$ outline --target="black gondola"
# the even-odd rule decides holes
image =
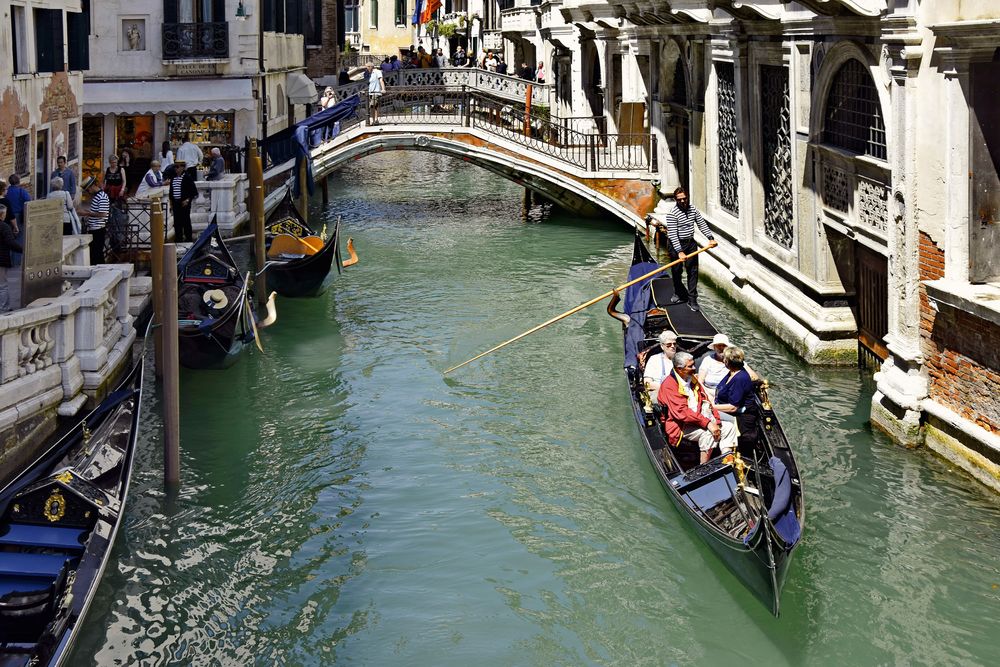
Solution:
[[[0,666],[59,665],[67,658],[109,560],[123,514],[130,481],[140,414],[143,370],[141,359],[116,390],[0,492]]]
[[[338,220],[332,235],[325,239],[310,228],[293,203],[289,193],[272,212],[265,225],[267,240],[267,255],[266,274],[268,287],[285,297],[303,297],[320,295],[328,285],[332,266],[335,261],[339,273],[341,265],[339,246],[340,225]]]
[[[685,304],[669,304],[673,291],[671,279],[660,274],[626,288],[624,304],[630,319],[624,332],[625,364],[632,406],[646,452],[671,500],[682,515],[731,570],[777,617],[780,610],[780,595],[795,547],[798,543],[804,519],[804,502],[799,473],[789,444],[767,398],[766,384],[757,383],[756,406],[761,416],[756,437],[743,438],[737,456],[716,457],[699,466],[697,454],[669,446],[658,410],[648,402],[638,361],[638,353],[655,343],[660,332],[670,328],[678,335],[678,348],[697,356],[708,351],[716,329],[701,311],[693,311]],[[636,235],[629,281],[640,277],[659,267],[640,238]]]
[[[228,367],[236,361],[245,344],[253,342],[258,330],[267,324],[257,326],[247,281],[238,269],[218,230],[217,224],[213,221],[199,237],[178,263],[178,330],[180,363],[190,369],[218,369]],[[273,310],[273,301],[268,304],[269,311]]]

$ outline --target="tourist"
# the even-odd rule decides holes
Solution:
[[[323,92],[319,100],[318,105],[318,111],[322,111],[328,107],[328,103],[331,98],[335,97],[332,87],[326,87]]]
[[[659,351],[651,354],[642,366],[643,360],[651,351],[656,350],[657,346],[649,348],[639,355],[640,366],[643,367],[643,381],[651,400],[655,405],[659,405],[659,392],[662,382],[671,372],[673,360],[677,351],[677,335],[673,331],[665,330],[658,337],[658,345]]]
[[[700,308],[697,298],[698,266],[698,256],[687,257],[699,249],[694,237],[695,226],[709,239],[708,248],[718,246],[707,223],[699,211],[690,204],[687,192],[683,187],[677,187],[674,192],[675,207],[668,213],[665,220],[668,240],[668,253],[671,262],[681,259],[671,270],[674,293],[670,300],[671,305],[687,301],[690,309],[697,312]],[[687,271],[687,287],[682,283],[682,273]]]
[[[4,205],[5,213],[0,219],[1,220],[5,220],[13,227],[14,222],[12,221],[11,206],[11,202],[7,199],[6,194],[8,190],[8,186],[6,181],[0,178],[0,205]]]
[[[150,168],[142,179],[136,192],[136,197],[143,196],[152,189],[164,186],[164,177],[161,168],[161,164],[157,159],[151,162]]]
[[[508,74],[508,66],[504,59],[503,54],[497,54],[497,58],[496,73],[504,75]]]
[[[52,174],[53,177],[59,177],[63,183],[62,189],[69,193],[72,197],[76,197],[76,176],[72,169],[67,168],[67,157],[61,155],[57,157],[57,167]]]
[[[673,356],[673,372],[666,377],[660,386],[657,397],[660,405],[666,407],[666,416],[664,424],[667,440],[671,446],[678,447],[685,440],[696,444],[700,452],[700,464],[708,462],[714,449],[718,446],[724,455],[735,449],[737,442],[737,432],[734,424],[722,421],[719,414],[705,394],[695,376],[695,362],[691,354],[681,351]]]
[[[461,45],[458,45],[452,57],[452,62],[453,66],[458,67],[465,67],[467,63],[468,58],[465,51]]]
[[[543,61],[539,61],[535,73],[535,79],[537,83],[541,84],[545,84],[545,70]]]
[[[436,67],[443,68],[448,67],[448,60],[444,53],[442,48],[438,48],[436,56]]]
[[[492,51],[487,51],[486,57],[483,60],[483,68],[490,72],[496,72],[498,65],[498,60],[494,55]]]
[[[91,176],[84,180],[81,186],[83,193],[89,196],[89,202],[87,207],[78,210],[83,220],[84,232],[90,234],[92,238],[90,245],[90,262],[92,266],[104,263],[104,248],[106,227],[110,212],[110,198],[95,177]]]
[[[379,99],[385,91],[385,86],[384,77],[381,71],[376,71],[370,63],[366,68],[370,75],[369,82],[369,117],[372,124],[377,124],[379,120]]]
[[[341,68],[341,69],[338,75],[338,86],[347,85],[351,83],[350,75],[346,66]]]
[[[131,166],[132,154],[128,148],[124,147],[119,151],[119,161],[122,168],[125,169],[129,168]]]
[[[163,141],[158,159],[162,170],[166,170],[174,161],[174,154],[171,149],[169,141]]]
[[[46,198],[58,200],[62,203],[62,209],[63,235],[75,235],[80,233],[80,224],[76,213],[73,196],[64,190],[64,182],[62,178],[58,176],[54,176],[50,181],[50,190]]]
[[[390,58],[390,71],[394,72],[399,70],[403,67],[397,55],[392,55]]]
[[[734,420],[739,432],[739,443],[745,447],[752,445],[756,438],[759,419],[759,412],[754,398],[753,379],[745,365],[745,356],[742,348],[731,346],[726,348],[723,356],[727,374],[718,385],[716,397],[716,408],[722,417]]]
[[[189,134],[183,134],[183,141],[176,154],[176,161],[185,163],[186,168],[196,168],[201,166],[204,159],[203,153],[201,149],[190,141]]]
[[[423,69],[430,68],[432,67],[432,59],[431,55],[427,53],[423,46],[419,46],[417,52],[417,56],[419,67]]]
[[[221,156],[221,150],[217,147],[213,147],[210,152],[211,158],[211,165],[206,180],[211,181],[221,180],[222,176],[226,171],[225,159]]]
[[[197,185],[195,185],[196,175],[196,166],[188,167],[185,161],[179,159],[174,163],[178,174],[170,182],[169,195],[174,221],[175,242],[193,241],[193,234],[191,220],[191,205],[198,195]]]
[[[716,388],[720,382],[728,373],[723,357],[724,352],[730,344],[729,338],[725,334],[717,333],[711,343],[712,352],[702,359],[698,369],[698,379],[709,397],[714,400],[716,392]]]
[[[119,165],[119,160],[117,156],[112,154],[108,158],[109,164],[104,174],[104,183],[103,188],[110,200],[115,200],[124,199],[126,195],[127,179],[124,171]]]
[[[386,56],[383,60],[379,67],[383,74],[383,75],[392,71],[390,57]]]
[[[10,312],[9,293],[7,278],[7,270],[12,267],[12,251],[23,252],[23,248],[16,238],[13,230],[7,220],[8,210],[6,204],[0,204],[0,313]]]
[[[534,80],[534,70],[527,65],[527,63],[522,63],[522,64],[518,71],[518,77],[526,80],[530,81]]]
[[[31,195],[20,184],[20,177],[16,174],[11,174],[8,180],[8,185],[6,196],[8,203],[8,216],[11,227],[15,234],[22,240],[22,227],[24,219],[24,215],[25,204],[32,199]]]

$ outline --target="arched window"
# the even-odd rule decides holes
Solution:
[[[686,106],[687,102],[687,97],[686,76],[684,64],[682,58],[678,57],[675,63],[673,81],[673,88],[670,101]]]
[[[866,155],[882,160],[887,160],[885,127],[877,91],[870,75],[862,63],[855,59],[850,59],[835,73],[827,99],[823,137],[825,143],[862,155]]]

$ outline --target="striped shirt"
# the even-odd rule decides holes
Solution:
[[[182,197],[181,193],[182,183],[182,179],[183,177],[180,173],[171,180],[170,195],[171,199],[179,201]]]
[[[699,230],[710,240],[714,239],[708,224],[698,210],[693,206],[689,206],[686,212],[675,206],[665,218],[668,239],[675,252],[680,253],[684,242],[693,238],[696,224]]]
[[[92,216],[86,218],[86,224],[88,230],[105,228],[110,209],[110,200],[107,194],[102,190],[93,195],[90,202],[89,210]]]

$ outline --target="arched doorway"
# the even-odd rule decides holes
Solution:
[[[582,44],[582,55],[584,67],[584,91],[592,116],[599,117],[603,120],[605,104],[602,72],[600,58],[595,44],[592,40]],[[605,132],[605,126],[601,122],[600,130]]]
[[[689,185],[690,160],[689,147],[690,134],[688,100],[687,69],[678,43],[674,40],[668,40],[664,46],[660,58],[659,85],[661,110],[665,119],[665,137],[671,160],[676,170],[680,185],[687,189]]]

